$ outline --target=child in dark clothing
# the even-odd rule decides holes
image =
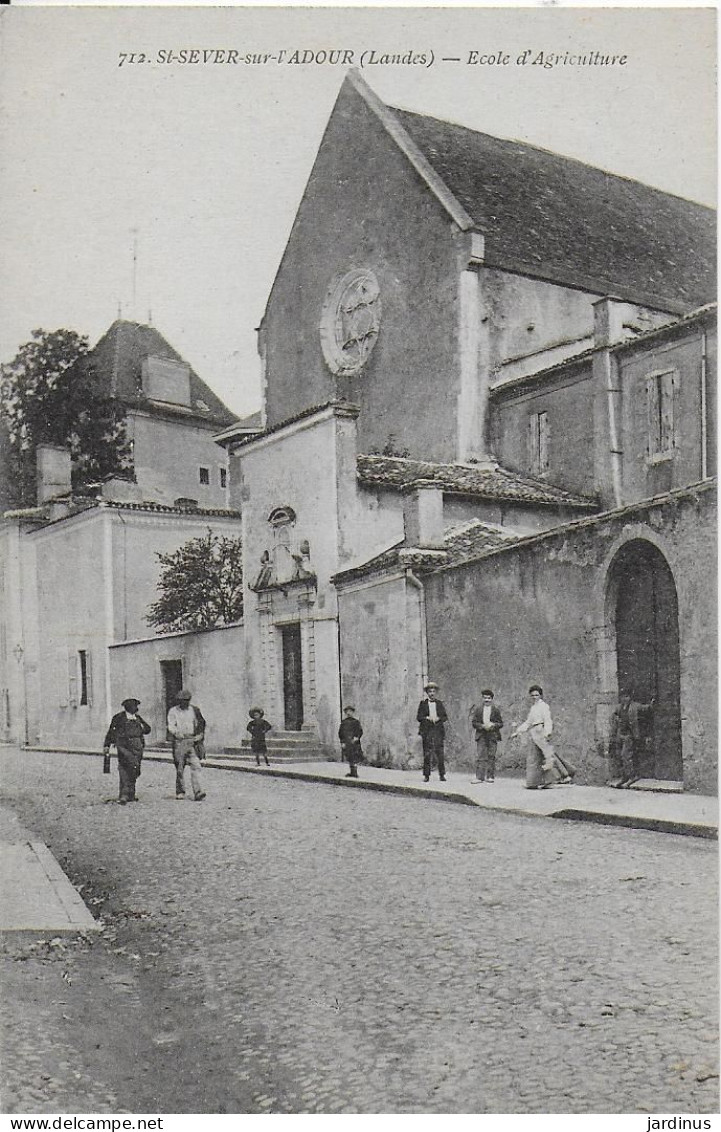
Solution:
[[[360,721],[354,717],[355,707],[347,706],[344,710],[344,718],[340,725],[338,734],[340,739],[343,756],[347,759],[350,769],[347,777],[358,778],[357,764],[363,757],[360,741],[363,731]]]
[[[273,727],[268,721],[264,719],[264,710],[255,706],[249,711],[250,721],[247,725],[247,729],[251,735],[251,751],[255,754],[256,760],[256,764],[260,765],[261,754],[265,761],[266,765],[270,765],[267,753],[266,741],[265,737],[267,732]]]

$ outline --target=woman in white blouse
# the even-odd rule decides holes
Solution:
[[[533,685],[529,690],[532,702],[530,710],[526,720],[515,728],[510,737],[514,738],[528,731],[531,741],[528,747],[526,765],[526,785],[528,789],[546,788],[558,783],[570,783],[575,773],[575,769],[556,754],[550,741],[553,725],[549,706],[543,699],[543,689],[538,685]]]

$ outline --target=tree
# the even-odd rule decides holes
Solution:
[[[242,571],[242,544],[240,538],[230,538],[215,534],[209,529],[207,535],[191,539],[173,553],[157,555],[162,568],[158,584],[161,596],[149,609],[147,621],[164,632],[205,629],[238,621],[243,614]]]
[[[71,453],[73,488],[79,488],[111,474],[126,473],[130,465],[130,449],[125,432],[123,404],[102,394],[92,362],[87,338],[69,330],[60,329],[52,332],[37,329],[32,332],[32,340],[22,345],[13,361],[0,367],[0,413],[6,472],[11,484],[15,506],[33,506],[36,501],[35,461],[37,445],[48,444],[68,447]]]

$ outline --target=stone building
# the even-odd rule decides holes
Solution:
[[[263,429],[254,434],[230,426],[216,437],[231,453],[231,502],[241,509],[246,560],[245,635],[249,692],[281,726],[311,730],[326,751],[333,751],[342,700],[359,707],[370,759],[399,766],[417,765],[416,710],[428,674],[439,682],[451,716],[449,744],[455,765],[472,765],[468,712],[482,685],[492,685],[508,719],[523,719],[528,683],[541,681],[555,711],[558,741],[580,766],[580,781],[603,782],[608,720],[620,690],[658,701],[645,775],[702,791],[714,789],[715,692],[713,627],[716,328],[714,301],[715,216],[706,208],[560,156],[384,105],[356,74],[348,75],[332,112],[258,331],[263,371]],[[518,765],[518,751],[509,744],[504,766]]]
[[[134,469],[128,478],[111,478],[80,495],[72,490],[70,453],[63,448],[41,447],[37,454],[37,507],[6,513],[0,524],[0,739],[23,743],[98,748],[111,713],[124,695],[140,695],[157,739],[165,738],[164,715],[189,668],[170,637],[153,664],[145,667],[138,662],[123,664],[122,644],[157,639],[146,619],[149,606],[157,597],[158,553],[171,553],[188,540],[211,531],[235,537],[240,533],[239,515],[228,506],[227,458],[213,439],[214,432],[234,418],[232,414],[154,328],[118,320],[89,354],[99,383],[126,406]]]

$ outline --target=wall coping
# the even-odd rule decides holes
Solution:
[[[232,629],[244,628],[244,621],[240,621],[201,629],[183,630],[141,638],[136,638],[124,641],[111,642],[108,646],[109,649],[118,649],[143,644],[160,642],[181,637],[195,636]]]

